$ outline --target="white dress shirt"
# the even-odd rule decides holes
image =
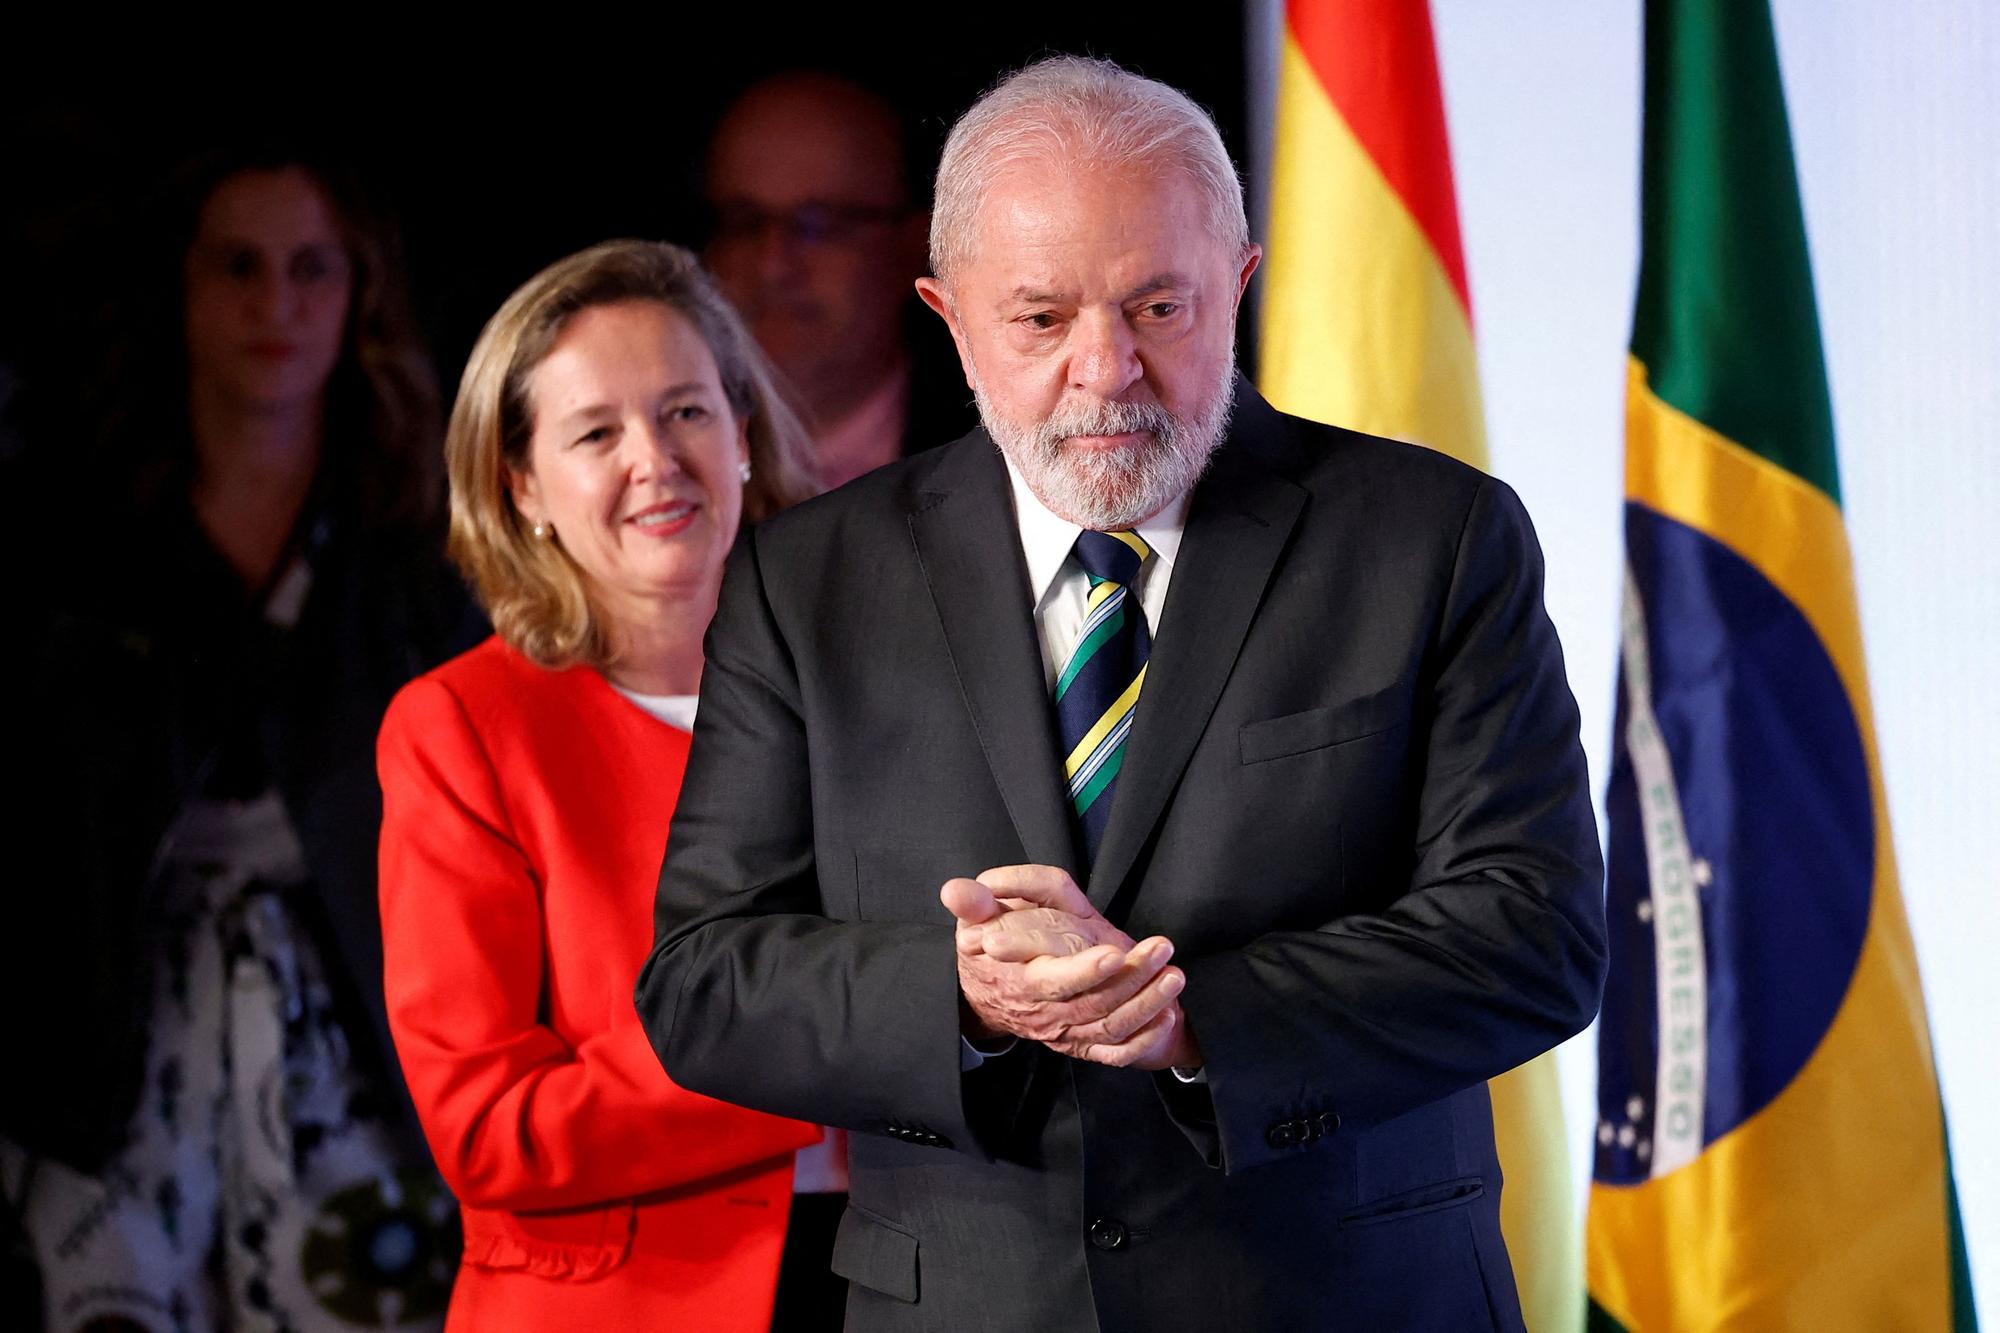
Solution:
[[[1026,562],[1047,688],[1052,691],[1058,672],[1075,647],[1085,619],[1090,580],[1071,550],[1082,527],[1054,514],[1033,494],[1010,459],[1006,464],[1012,487],[1015,515]],[[1150,633],[1157,638],[1173,568],[1183,534],[1189,493],[1184,494],[1134,529],[1153,551],[1136,578],[1137,592]]]

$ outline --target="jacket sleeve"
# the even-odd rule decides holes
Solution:
[[[1419,776],[1408,884],[1372,894],[1385,909],[1258,937],[1243,947],[1181,961],[1189,979],[1182,1004],[1205,1057],[1206,1091],[1160,1085],[1170,1112],[1210,1161],[1234,1171],[1283,1158],[1344,1123],[1375,1124],[1503,1073],[1581,1031],[1596,1013],[1606,961],[1601,860],[1578,724],[1555,632],[1542,606],[1542,558],[1527,516],[1507,486],[1482,478],[1466,513],[1413,710],[1411,752]]]
[[[657,895],[654,949],[639,977],[635,1003],[661,1060],[676,1080],[727,1100],[831,1125],[984,1155],[990,1131],[964,1100],[1011,1106],[1020,1061],[1002,1058],[962,1076],[957,967],[948,923],[832,921],[825,914],[815,861],[809,760],[797,669],[766,602],[753,531],[733,553],[709,633],[695,738]]]
[[[385,801],[380,878],[387,1002],[391,1031],[426,1135],[448,1185],[467,1205],[522,1211],[588,1206],[693,1183],[790,1152],[817,1139],[815,1127],[730,1106],[676,1087],[663,1073],[634,1015],[572,1046],[539,1018],[544,992],[543,885],[512,832],[492,762],[457,697],[434,677],[406,686],[388,711],[377,746]]]

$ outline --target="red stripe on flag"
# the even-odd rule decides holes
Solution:
[[[1471,310],[1428,0],[1287,0],[1287,28],[1329,98],[1424,232],[1469,316]]]

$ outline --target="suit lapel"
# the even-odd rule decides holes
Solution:
[[[1305,491],[1259,462],[1250,450],[1239,446],[1219,450],[1207,478],[1196,488],[1136,714],[1110,817],[1087,887],[1088,898],[1101,910],[1108,908],[1155,828],[1228,679],[1268,583],[1304,505]],[[1259,431],[1284,429],[1272,411],[1247,388],[1238,398],[1239,425],[1232,433],[1232,443]]]
[[[965,702],[989,766],[1029,862],[1062,867],[1081,881],[1080,861],[1062,795],[1052,716],[1033,621],[1033,607],[1004,465],[991,441],[981,434],[944,452],[912,507],[910,531]]]

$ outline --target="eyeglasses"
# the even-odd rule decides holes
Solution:
[[[803,247],[851,244],[866,228],[903,220],[911,214],[909,207],[836,203],[814,200],[783,210],[767,209],[753,203],[737,201],[717,205],[712,212],[711,243],[717,245],[759,243],[774,232],[786,242]]]

